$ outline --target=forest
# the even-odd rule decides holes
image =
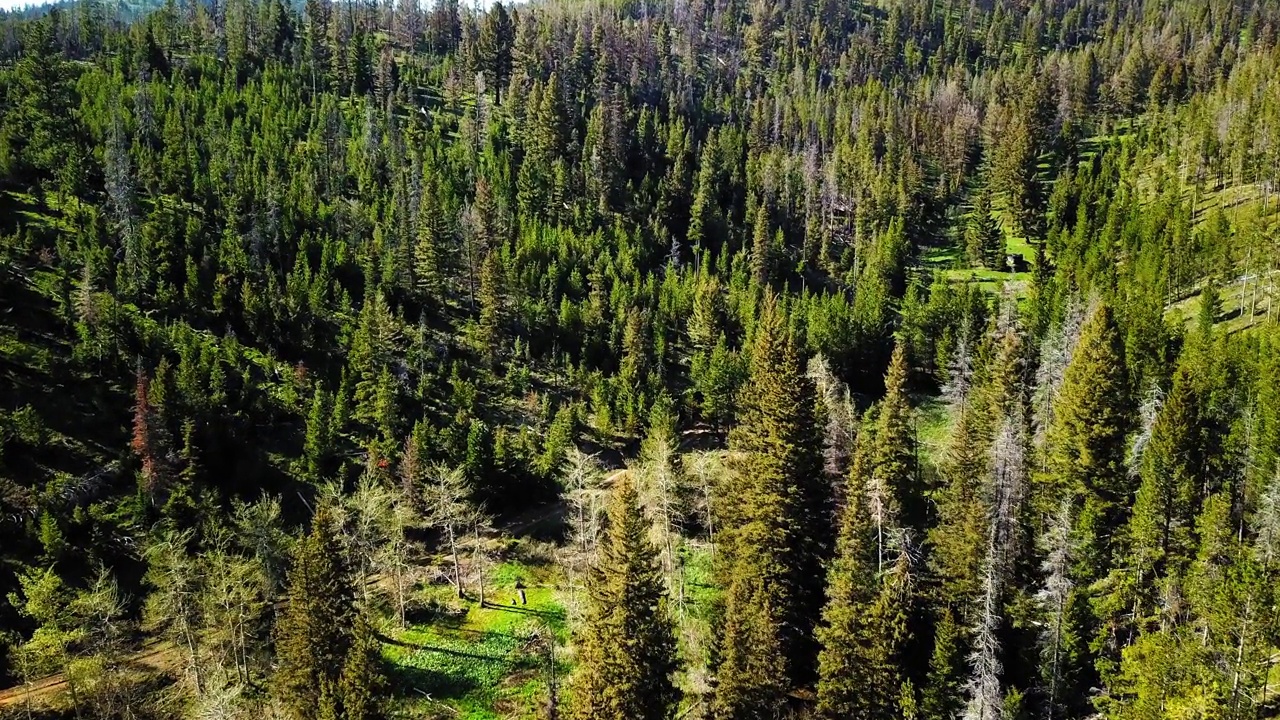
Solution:
[[[369,720],[391,718],[674,720],[1260,720],[1280,718],[1280,306],[1280,0],[540,0],[467,6],[456,0],[74,0],[0,15],[0,718]]]

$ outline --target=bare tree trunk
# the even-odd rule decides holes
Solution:
[[[475,523],[474,528],[475,548],[474,555],[477,572],[477,578],[479,594],[479,601],[481,608],[486,605],[484,574],[484,553],[481,542],[479,523]]]
[[[454,526],[451,522],[448,526],[448,532],[450,545],[454,568],[454,581],[457,597],[460,599],[464,597],[464,592],[461,577],[459,555],[456,542],[455,530]]]
[[[67,683],[72,696],[73,706],[74,712],[77,719],[81,718],[80,702],[76,685],[76,682],[69,679],[68,683]]]
[[[203,693],[203,684],[198,652],[198,646],[194,631],[188,619],[184,618],[182,621],[182,632],[189,656],[189,661],[195,684],[197,694]]]
[[[397,595],[398,615],[400,627],[403,629],[406,625],[406,605],[405,574],[403,562],[397,562],[395,568]]]

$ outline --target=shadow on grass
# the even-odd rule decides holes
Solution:
[[[426,602],[410,602],[405,613],[406,622],[411,625],[436,625],[452,629],[458,629],[465,621],[467,611],[452,608],[436,600],[431,600]]]
[[[420,643],[415,643],[378,634],[378,638],[382,643],[419,651],[438,653],[455,657],[496,662],[505,662],[506,658],[501,656],[485,655],[446,648]],[[498,633],[482,633],[486,635],[502,635]],[[505,637],[515,637],[509,635]]]
[[[486,603],[483,607],[487,609],[502,611],[535,616],[549,620],[565,620],[565,614],[563,610],[539,610],[522,606],[511,606],[492,603]]]
[[[462,672],[444,672],[423,668],[396,665],[389,668],[388,680],[392,695],[396,697],[411,699],[426,698],[436,700],[447,698],[458,698],[480,689],[480,683]]]

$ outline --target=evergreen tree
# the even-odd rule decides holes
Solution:
[[[302,720],[318,717],[322,689],[335,694],[353,645],[352,626],[355,618],[354,589],[343,546],[336,534],[336,521],[332,510],[322,505],[312,520],[311,532],[297,542],[288,578],[287,605],[276,627],[275,639],[278,664],[272,684],[273,691],[292,717]]]
[[[989,188],[985,183],[978,193],[973,203],[970,219],[965,231],[965,251],[969,263],[995,270],[1003,270],[1005,261],[1005,243],[1003,233],[997,220],[992,217],[993,210]]]
[[[959,679],[963,661],[961,653],[961,633],[952,611],[947,607],[936,627],[927,683],[924,689],[921,705],[921,717],[925,720],[953,720],[961,710],[961,684]]]
[[[342,720],[373,720],[382,717],[379,699],[384,689],[385,680],[381,668],[381,646],[365,613],[357,613],[352,631],[351,645],[345,659],[337,686],[342,708]]]
[[[763,606],[771,608],[789,681],[798,685],[811,674],[816,652],[811,639],[811,629],[821,604],[820,566],[829,545],[824,528],[829,522],[829,500],[821,472],[821,440],[814,415],[814,389],[803,372],[793,342],[785,330],[783,315],[772,292],[766,292],[755,336],[750,379],[742,391],[740,424],[731,435],[731,446],[741,457],[731,489],[723,494],[725,526],[722,539],[725,586],[739,588],[737,609],[756,602],[749,612],[760,613]],[[736,646],[751,654],[764,648],[745,644],[733,631],[752,629],[752,622],[727,616],[720,640],[723,653]],[[736,669],[730,665],[719,669],[720,687],[739,687],[743,681],[728,676]],[[743,581],[748,577],[759,579],[759,592],[752,591]],[[764,667],[764,660],[744,660],[741,667]]]
[[[511,15],[502,2],[495,2],[482,19],[476,51],[475,64],[476,71],[485,73],[489,86],[494,88],[496,97],[501,101],[500,93],[507,85],[511,72],[513,55],[514,28]]]
[[[719,720],[771,720],[780,716],[783,710],[789,685],[781,627],[784,621],[772,606],[769,591],[762,578],[740,575],[734,577],[726,592],[715,689],[713,716]]]
[[[870,607],[875,598],[878,557],[875,529],[867,512],[865,500],[865,466],[867,453],[860,447],[850,478],[849,486],[841,516],[840,529],[835,558],[828,576],[825,605],[817,634],[820,645],[817,712],[824,718],[870,717],[874,701],[884,689],[876,684],[885,680],[877,675],[871,647],[873,630],[868,619]]]
[[[1126,517],[1131,490],[1125,467],[1125,440],[1129,426],[1128,388],[1124,354],[1111,310],[1103,303],[1093,311],[1083,328],[1078,346],[1066,371],[1062,387],[1055,404],[1054,419],[1047,436],[1046,472],[1042,477],[1041,507],[1049,511],[1064,497],[1073,498],[1079,507],[1075,530],[1078,540],[1077,569],[1081,578],[1090,581],[1099,578],[1110,565],[1117,546],[1112,528],[1121,527]]]
[[[768,209],[766,205],[762,203],[758,209],[755,220],[752,238],[751,253],[752,274],[755,282],[762,285],[768,284],[771,279],[773,267],[773,252]]]
[[[659,719],[672,717],[679,694],[672,679],[677,665],[675,634],[668,613],[663,578],[657,562],[656,551],[648,540],[649,524],[641,512],[637,493],[629,474],[624,474],[615,486],[609,512],[609,523],[591,581],[589,606],[578,641],[578,664],[572,684],[573,718]]]
[[[907,376],[907,355],[905,345],[900,342],[895,345],[889,369],[885,378],[886,394],[876,407],[873,433],[866,470],[868,474],[866,490],[871,518],[876,531],[877,567],[883,569],[891,555],[890,547],[900,529],[922,529],[925,521],[922,492],[920,488],[914,448],[914,430],[911,419],[912,412],[906,390]]]
[[[1198,479],[1203,471],[1199,456],[1198,399],[1188,364],[1184,362],[1177,368],[1169,395],[1155,416],[1150,435],[1142,454],[1141,481],[1136,494],[1129,532],[1132,553],[1139,574],[1147,576],[1145,582],[1180,572],[1192,555],[1192,529],[1198,510]]]
[[[503,272],[500,260],[495,252],[491,251],[485,256],[480,272],[478,301],[480,305],[477,333],[477,344],[487,367],[495,367],[501,356],[504,336],[505,312],[505,303],[503,295]]]

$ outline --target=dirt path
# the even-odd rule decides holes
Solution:
[[[34,706],[46,706],[58,695],[67,690],[67,679],[60,673],[0,691],[0,708],[21,707],[29,702]],[[144,672],[163,672],[171,669],[181,663],[178,649],[167,643],[156,641],[145,645],[139,650],[127,656],[122,663],[125,668]]]

